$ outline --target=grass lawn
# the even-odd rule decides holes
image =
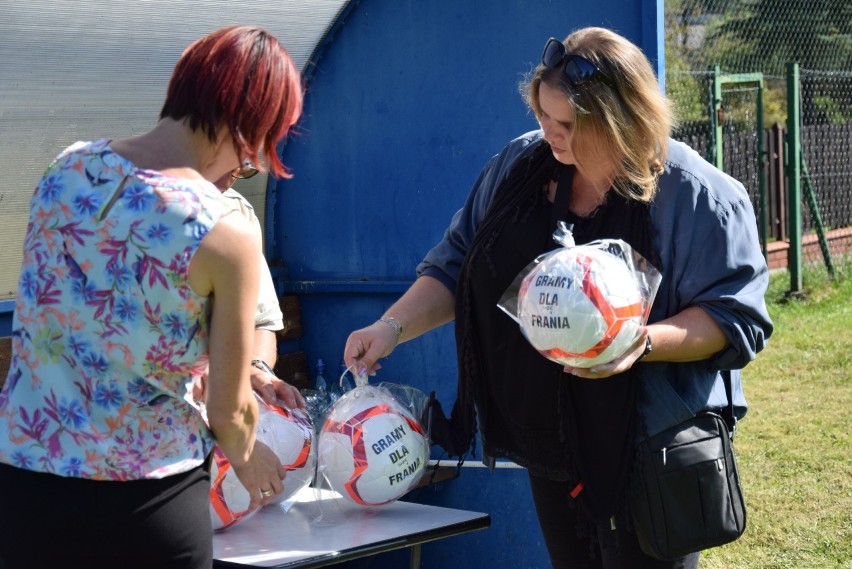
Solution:
[[[774,274],[766,300],[776,328],[765,350],[743,372],[744,386],[750,406],[749,414],[740,424],[735,442],[747,509],[747,529],[740,541],[703,553],[701,569],[799,569],[852,568],[852,363],[852,264],[844,262],[835,281],[828,281],[823,267],[808,268],[804,273],[805,296],[794,300],[785,298],[791,280],[787,273]]]

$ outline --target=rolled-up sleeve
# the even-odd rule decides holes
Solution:
[[[517,160],[531,150],[540,139],[540,131],[532,131],[512,141],[498,154],[487,163],[474,184],[463,207],[455,213],[441,241],[428,252],[424,259],[416,268],[417,277],[426,275],[437,279],[454,294],[461,266],[480,224],[492,202],[498,186],[505,178]]]
[[[463,207],[455,213],[441,241],[430,250],[416,269],[417,276],[427,275],[437,279],[454,293],[463,260],[466,255],[481,220],[481,216],[477,214],[483,206],[482,202],[485,198],[484,182],[490,179],[494,160],[492,159],[477,180]]]
[[[689,170],[688,160],[686,166],[674,169],[666,178],[667,189],[661,186],[661,192],[667,192],[674,206],[661,215],[662,225],[659,237],[663,257],[670,266],[666,276],[668,293],[666,313],[660,317],[670,316],[690,306],[700,306],[716,321],[728,340],[727,346],[708,362],[710,366],[719,369],[739,369],[751,362],[764,347],[773,329],[764,298],[769,278],[768,269],[760,246],[755,215],[747,194],[742,184],[705,163],[695,163],[695,170]]]
[[[712,359],[711,364],[720,369],[740,369],[754,359],[758,352],[762,351],[773,328],[765,303],[765,294],[768,284],[769,274],[758,240],[755,217],[746,196],[741,201],[727,204],[719,213],[720,222],[707,228],[699,255],[703,262],[703,269],[715,273],[717,277],[709,286],[702,288],[699,280],[691,281],[688,274],[685,282],[694,282],[695,295],[690,303],[701,306],[718,324],[728,340],[727,346]]]

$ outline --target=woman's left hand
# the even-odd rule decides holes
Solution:
[[[287,472],[277,455],[270,447],[259,441],[255,441],[249,460],[239,465],[231,461],[232,466],[238,478],[250,496],[250,509],[267,505],[278,495],[284,491],[284,480]]]
[[[603,379],[628,370],[640,359],[645,351],[646,341],[648,333],[648,329],[644,328],[641,335],[630,349],[618,358],[608,363],[587,368],[567,366],[563,368],[564,373],[569,373],[577,377],[588,379]]]
[[[297,388],[282,380],[276,376],[261,369],[252,366],[250,378],[252,387],[261,397],[267,404],[276,404],[280,401],[289,409],[293,409],[297,408],[306,409],[306,403],[303,397]]]

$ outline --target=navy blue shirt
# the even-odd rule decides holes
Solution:
[[[746,366],[763,348],[773,329],[763,298],[768,284],[768,269],[759,244],[756,219],[746,191],[742,184],[711,165],[685,144],[670,140],[664,173],[658,178],[658,189],[649,210],[655,234],[653,243],[662,279],[649,319],[651,323],[670,317],[691,306],[700,306],[717,322],[727,339],[726,347],[709,359],[693,362],[644,362],[636,365],[635,370],[648,395],[640,407],[644,429],[652,435],[691,416],[700,410],[725,407],[727,401],[719,370],[731,368],[736,412],[741,418],[747,410],[739,369]],[[542,131],[532,131],[512,141],[486,165],[473,187],[464,205],[454,216],[442,239],[416,268],[418,276],[427,275],[438,279],[454,293],[461,265],[499,185],[519,158],[527,156],[541,139]]]

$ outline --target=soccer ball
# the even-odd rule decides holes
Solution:
[[[518,295],[518,319],[522,332],[535,349],[550,360],[565,365],[587,368],[614,360],[624,354],[635,342],[641,333],[644,321],[646,304],[639,283],[628,265],[622,258],[594,246],[575,246],[556,251],[537,264],[523,279]]]
[[[250,498],[249,494],[237,477],[230,463],[218,446],[214,449],[211,467],[210,510],[211,520],[214,531],[223,531],[252,516],[257,509],[250,509]]]
[[[262,416],[258,426],[258,439],[266,443],[275,451],[287,473],[283,482],[284,490],[272,500],[270,504],[280,503],[286,501],[314,480],[316,457],[314,450],[314,431],[313,424],[308,414],[300,409],[288,410],[282,407],[271,406],[272,412]]]
[[[402,404],[386,389],[366,384],[344,394],[331,408],[319,436],[318,449],[319,470],[331,488],[359,506],[376,506],[392,502],[403,496],[419,482],[429,457],[429,444],[422,426]]]
[[[288,474],[283,481],[284,489],[270,504],[283,502],[313,481],[316,457],[313,451],[314,430],[309,415],[298,409],[290,410],[258,401],[260,412],[256,434],[257,440],[269,446],[278,457]],[[213,529],[219,531],[229,528],[253,515],[255,510],[249,508],[250,498],[249,494],[237,477],[229,462],[220,449],[216,446],[211,467],[210,511]]]

